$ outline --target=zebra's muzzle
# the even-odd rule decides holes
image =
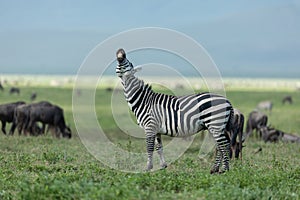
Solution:
[[[133,70],[133,66],[132,63],[129,62],[126,57],[126,53],[125,53],[124,49],[119,49],[116,53],[118,64],[118,66],[116,68],[116,73],[118,76],[119,77],[123,77],[123,75],[129,74],[126,72],[131,72]]]
[[[116,53],[117,59],[119,64],[122,64],[126,58],[126,54],[124,49],[120,48],[122,49],[118,49]]]

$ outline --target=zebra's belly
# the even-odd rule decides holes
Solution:
[[[201,131],[201,130],[205,130],[206,128],[203,122],[204,121],[198,120],[193,123],[195,124],[191,124],[188,126],[184,124],[179,125],[175,130],[175,128],[169,129],[171,128],[167,128],[163,123],[159,130],[159,133],[173,137],[181,137],[190,136],[195,134]]]
[[[204,125],[203,121],[199,120],[195,121],[192,125],[191,123],[190,126],[185,126],[187,125],[182,126],[179,130],[180,130],[178,134],[178,137],[182,137],[189,136],[193,135],[201,131],[202,130],[206,129],[205,125]]]

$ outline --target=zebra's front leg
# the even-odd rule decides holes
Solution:
[[[166,168],[167,167],[167,163],[165,161],[163,154],[163,147],[161,138],[161,134],[157,134],[156,138],[157,142],[157,144],[156,149],[160,158],[160,165],[162,169]]]
[[[154,149],[155,141],[156,134],[152,132],[146,132],[146,138],[147,150],[148,158],[147,162],[147,166],[146,170],[149,171],[153,168],[153,153]]]

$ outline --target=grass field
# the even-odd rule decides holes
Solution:
[[[210,175],[209,170],[213,160],[212,154],[207,156],[208,163],[198,158],[199,148],[201,144],[201,138],[199,134],[182,157],[169,165],[168,169],[147,173],[127,173],[108,168],[90,154],[82,143],[76,132],[72,114],[72,88],[67,80],[68,85],[60,86],[47,86],[46,84],[26,86],[21,86],[21,96],[9,95],[7,90],[0,92],[1,103],[23,100],[28,102],[31,92],[35,91],[38,95],[38,100],[48,100],[64,108],[66,121],[71,126],[74,137],[70,140],[53,138],[49,135],[37,137],[14,136],[8,137],[2,134],[0,136],[0,199],[159,199],[294,199],[300,199],[300,175],[300,144],[279,143],[275,144],[265,143],[252,138],[246,141],[243,156],[243,161],[235,160],[231,161],[231,171],[221,175]],[[278,90],[263,87],[256,91],[252,89],[246,90],[236,87],[229,87],[226,93],[233,105],[238,108],[247,116],[255,107],[258,102],[264,100],[273,100],[274,108],[268,122],[273,126],[286,132],[300,134],[300,92],[293,89],[286,89],[282,87]],[[103,88],[98,88],[96,94],[96,112],[100,123],[111,140],[120,147],[126,150],[145,151],[145,142],[140,139],[134,139],[121,132],[113,119],[110,108],[111,93]],[[286,95],[292,95],[294,101],[293,105],[281,105],[281,98]],[[262,151],[256,154],[254,152],[261,147]],[[162,139],[168,142],[168,137]],[[125,162],[124,158],[119,158]]]

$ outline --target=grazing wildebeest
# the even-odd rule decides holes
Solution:
[[[11,87],[13,88],[10,88],[9,94],[14,94],[15,93],[19,95],[20,93],[20,89],[16,87]]]
[[[4,104],[0,105],[0,120],[2,123],[2,131],[5,135],[6,133],[6,129],[5,131],[6,123],[10,123],[13,122],[14,116],[14,112],[15,108],[19,105],[25,104],[26,103],[22,101],[18,101],[18,102]]]
[[[280,141],[287,142],[292,142],[300,143],[300,137],[296,135],[291,134],[283,132],[283,131],[273,128],[269,127],[264,127],[262,128],[263,140],[266,142],[276,142]]]
[[[267,125],[268,118],[267,115],[259,111],[255,110],[249,114],[249,115],[246,126],[246,135],[249,136],[252,134],[253,130],[256,130],[256,132],[259,132],[259,137],[263,136],[262,135],[261,130],[259,130],[263,127],[266,127]]]
[[[263,101],[259,103],[258,102],[257,109],[261,110],[265,110],[271,112],[272,111],[273,103],[270,101]]]
[[[3,91],[4,91],[4,88],[1,82],[0,83],[0,90]]]
[[[63,111],[63,109],[58,106],[54,105],[50,106],[37,106],[31,107],[30,111],[29,124],[28,126],[30,131],[32,132],[32,128],[34,123],[38,122],[42,122],[41,123],[50,125],[56,127],[56,135],[59,137],[61,135],[64,137],[71,138],[71,130],[70,128],[66,126]]]
[[[239,154],[240,155],[240,159],[242,159],[242,150],[243,136],[244,118],[244,116],[239,110],[234,108],[234,113],[232,121],[232,124],[229,130],[228,131],[229,136],[231,139],[231,146],[230,157],[231,159],[233,155],[232,154],[234,153],[235,158],[239,158]],[[237,136],[239,137],[239,141],[237,143]]]
[[[112,92],[113,90],[113,88],[111,87],[109,87],[107,88],[106,89],[107,92]]]
[[[15,108],[14,111],[14,116],[13,123],[10,130],[9,134],[12,135],[13,135],[16,127],[18,128],[19,135],[21,135],[22,132],[25,131],[26,123],[28,118],[29,112],[29,105],[25,104],[24,105],[20,105]]]
[[[14,111],[14,120],[9,133],[13,135],[16,127],[18,127],[18,130],[19,134],[23,134],[27,135],[28,133],[32,135],[36,135],[36,133],[31,132],[28,130],[28,126],[30,117],[30,112],[32,107],[45,106],[52,106],[52,104],[50,102],[46,101],[40,101],[40,102],[24,105],[17,106]],[[43,124],[41,131],[41,133],[44,133],[45,131],[45,124]],[[34,125],[33,127],[32,130],[38,130],[34,128],[34,127],[38,125]]]
[[[76,91],[77,96],[81,96],[81,91],[82,90],[78,89]]]
[[[263,138],[264,142],[278,142],[283,137],[284,133],[281,131],[270,127],[264,126],[263,128],[262,126],[260,130],[262,134],[262,140]]]
[[[35,100],[37,97],[37,93],[35,92],[33,92],[30,97],[31,102]]]
[[[292,98],[291,96],[285,96],[282,100],[282,104],[288,103],[291,104],[293,103]]]

